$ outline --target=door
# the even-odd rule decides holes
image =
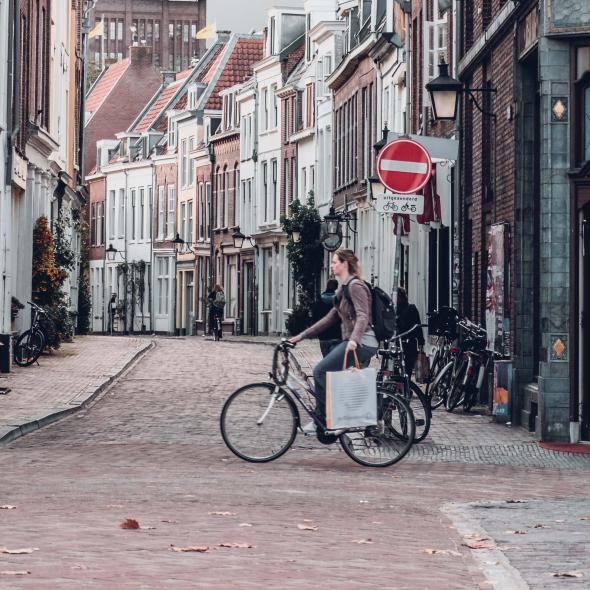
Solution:
[[[580,279],[579,283],[580,293],[580,308],[579,312],[580,328],[580,357],[579,369],[580,399],[582,403],[582,417],[581,436],[583,440],[590,440],[590,203],[581,210],[580,217],[581,238],[580,243]]]
[[[194,335],[194,274],[192,271],[185,273],[185,314],[184,323],[187,335]]]
[[[253,310],[253,304],[252,300],[253,292],[253,264],[250,262],[245,262],[243,268],[244,277],[243,278],[243,319],[244,323],[243,330],[243,334],[253,334],[253,324],[252,320]]]

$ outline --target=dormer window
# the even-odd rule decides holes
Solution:
[[[128,152],[128,145],[127,141],[129,141],[125,139],[121,141],[120,146],[120,157],[122,158],[126,157],[126,156]]]
[[[197,101],[198,95],[196,86],[191,86],[188,91],[188,106],[189,110],[196,110],[197,106]]]
[[[168,147],[174,149],[176,148],[177,144],[177,122],[169,119],[168,134]]]

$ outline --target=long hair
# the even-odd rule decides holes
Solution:
[[[214,288],[214,292],[222,292],[223,290],[223,288],[218,284],[216,284]]]
[[[352,250],[348,249],[340,249],[335,252],[335,254],[342,263],[346,262],[348,266],[348,270],[351,275],[355,277],[361,277],[361,270],[359,260]]]

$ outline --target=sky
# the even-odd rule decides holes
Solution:
[[[268,9],[274,6],[303,6],[303,0],[207,0],[207,22],[210,24],[215,22],[217,26],[217,30],[227,30],[239,33],[250,33],[253,29],[257,32],[261,32],[266,24],[266,13]]]

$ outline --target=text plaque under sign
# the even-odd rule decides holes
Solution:
[[[424,211],[424,196],[416,194],[404,194],[382,193],[377,195],[375,208],[379,213],[398,214],[423,215]]]

